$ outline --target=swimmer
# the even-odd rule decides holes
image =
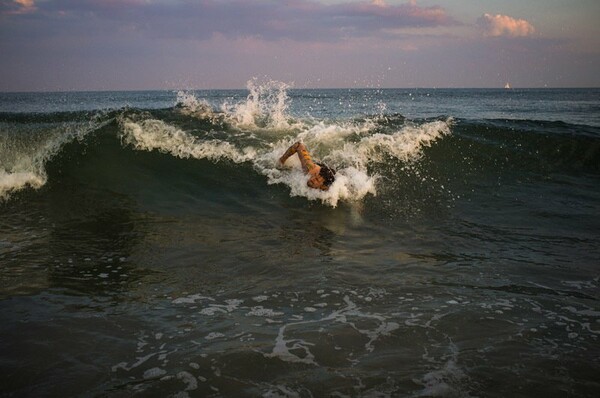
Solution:
[[[335,179],[335,170],[325,165],[313,161],[304,144],[297,142],[287,150],[279,160],[279,163],[282,167],[288,158],[297,153],[302,166],[303,171],[310,176],[307,185],[312,188],[327,191]]]

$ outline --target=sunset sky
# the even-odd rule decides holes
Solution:
[[[514,87],[600,87],[600,0],[355,0],[0,0],[0,91],[126,90],[149,89],[244,88],[247,80],[256,77],[293,83],[294,87],[502,87],[507,81]]]

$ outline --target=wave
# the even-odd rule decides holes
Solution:
[[[437,162],[448,176],[470,173],[475,169],[483,173],[493,173],[499,166],[542,173],[557,171],[598,172],[600,163],[600,136],[596,128],[549,122],[493,120],[469,120],[444,117],[412,121],[399,114],[386,114],[384,106],[381,113],[356,119],[330,120],[292,116],[289,111],[288,85],[276,82],[261,84],[254,80],[248,84],[248,97],[237,102],[226,100],[219,104],[213,104],[188,92],[178,92],[176,104],[171,108],[147,110],[127,108],[105,112],[91,112],[21,115],[0,113],[0,200],[7,200],[20,191],[44,187],[48,182],[48,166],[69,158],[85,157],[86,148],[91,146],[99,153],[106,152],[106,162],[110,162],[114,149],[124,153],[151,152],[186,161],[205,160],[212,164],[224,162],[250,170],[269,185],[284,184],[291,195],[317,201],[335,207],[341,201],[360,201],[369,196],[377,196],[382,187],[395,181],[421,161]],[[303,141],[315,158],[337,169],[337,179],[327,192],[311,189],[296,157],[292,157],[283,169],[276,168],[277,160],[288,147],[296,141]],[[108,134],[111,144],[97,137]],[[52,168],[77,167],[69,163]],[[426,175],[429,170],[419,170]]]
[[[462,139],[463,151],[478,158],[482,167],[498,167],[501,162],[508,168],[545,174],[556,172],[596,173],[600,172],[600,129],[596,127],[570,124],[558,121],[554,122],[530,120],[504,120],[497,119],[481,121],[460,120],[456,125],[455,132]]]
[[[450,133],[451,120],[430,122],[419,125],[408,125],[390,134],[370,133],[374,122],[370,121],[360,124],[330,124],[322,121],[295,133],[296,126],[275,135],[261,126],[245,124],[247,130],[233,134],[233,129],[228,140],[202,138],[156,119],[125,116],[119,118],[120,133],[123,144],[144,151],[157,151],[181,158],[207,159],[215,162],[225,160],[237,163],[248,163],[260,174],[266,177],[268,184],[284,184],[289,187],[291,196],[301,196],[311,200],[317,200],[335,207],[340,200],[354,201],[360,200],[369,194],[376,195],[377,175],[369,173],[368,166],[374,162],[381,161],[384,153],[407,162],[418,159],[423,148],[432,144],[437,138]],[[293,157],[286,163],[289,167],[282,169],[277,168],[277,161],[287,148],[297,141],[304,141],[315,157],[338,169],[335,181],[328,191],[313,190],[306,185],[308,177],[302,172],[298,158]]]

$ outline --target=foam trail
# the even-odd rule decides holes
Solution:
[[[301,363],[318,366],[314,354],[308,349],[316,344],[297,338],[286,338],[286,334],[290,328],[302,325],[316,324],[330,322],[336,322],[350,326],[359,333],[369,338],[369,341],[364,345],[366,352],[372,352],[374,349],[374,343],[383,336],[387,336],[400,326],[394,322],[388,322],[383,315],[362,312],[358,306],[346,295],[343,299],[345,306],[321,318],[304,320],[285,324],[279,329],[272,352],[262,354],[268,358],[277,358],[286,362],[290,362]],[[354,318],[364,320],[369,320],[378,325],[373,329],[361,329],[349,318]],[[292,352],[302,351],[304,356],[300,357]]]

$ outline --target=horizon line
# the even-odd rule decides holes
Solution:
[[[542,86],[512,87],[508,88],[493,86],[495,87],[397,87],[323,87],[319,88],[313,87],[307,87],[297,88],[292,86],[286,89],[290,91],[311,90],[493,90],[508,91],[529,90],[586,89],[600,89],[600,86]],[[172,91],[170,92],[187,91],[249,91],[247,87],[239,88],[177,88],[169,89],[165,88],[159,89],[97,89],[49,90],[41,90],[37,91],[31,90],[0,90],[0,94],[30,94],[75,93],[93,93],[116,92],[159,92]]]

